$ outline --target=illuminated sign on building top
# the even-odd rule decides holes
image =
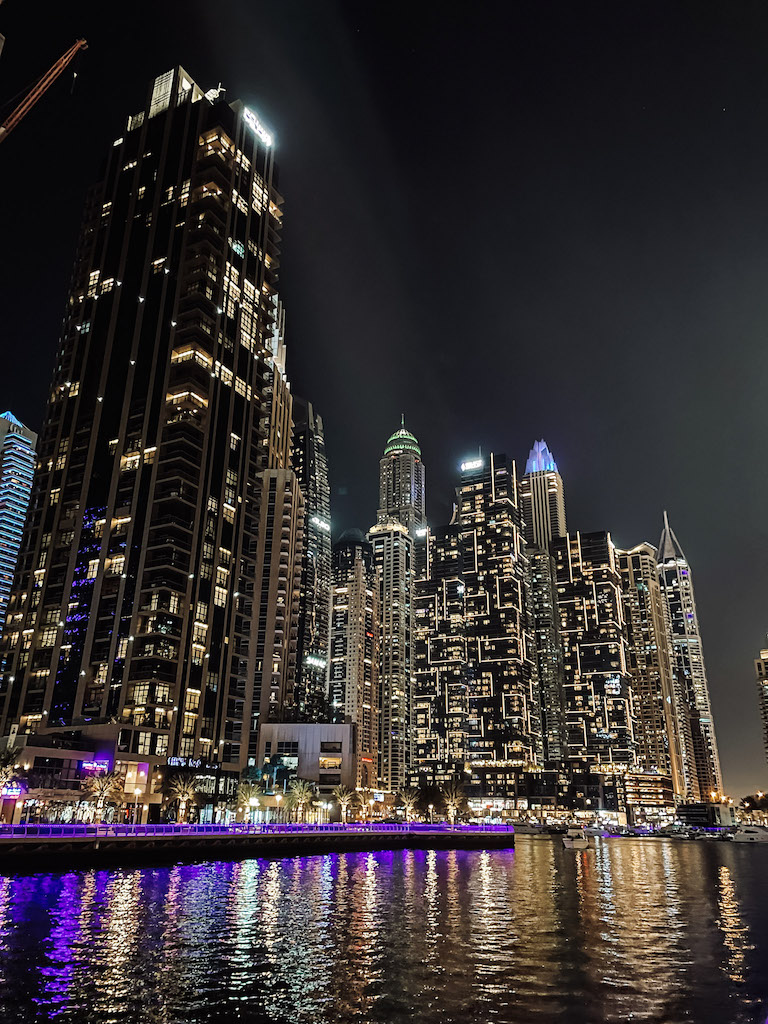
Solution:
[[[248,108],[244,108],[243,115],[245,121],[258,137],[263,142],[265,146],[270,147],[273,145],[273,137],[261,122],[253,111]]]
[[[476,470],[482,468],[484,464],[483,459],[479,458],[474,460],[462,462],[461,465],[461,471],[464,472]]]

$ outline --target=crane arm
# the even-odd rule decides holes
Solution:
[[[2,142],[36,103],[71,62],[80,50],[88,47],[85,39],[78,39],[62,57],[48,70],[11,114],[0,126],[0,142]]]

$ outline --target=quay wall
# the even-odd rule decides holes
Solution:
[[[0,875],[103,866],[168,864],[176,862],[290,857],[329,853],[414,849],[498,849],[515,847],[513,826],[385,825],[332,825],[315,826],[293,825],[245,825],[223,826],[166,825],[128,826],[121,825],[19,826],[0,827]]]

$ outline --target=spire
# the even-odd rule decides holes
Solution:
[[[668,514],[666,509],[663,514],[663,527],[661,536],[658,547],[658,562],[666,561],[670,559],[679,559],[687,561],[680,544],[674,532],[669,525]]]
[[[405,426],[404,417],[404,413],[401,413],[401,427],[404,428]]]
[[[537,472],[558,472],[558,468],[553,456],[543,438],[541,441],[535,441],[533,446],[529,453],[525,471],[526,474]]]

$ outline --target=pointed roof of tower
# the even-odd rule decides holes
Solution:
[[[526,474],[536,472],[558,472],[558,468],[554,458],[543,438],[541,441],[535,441],[533,446],[529,453],[525,471]]]
[[[658,555],[657,560],[660,562],[670,559],[680,559],[687,561],[681,546],[674,532],[669,525],[668,515],[665,509],[663,516],[663,527],[661,536],[658,547]]]
[[[404,419],[404,414],[401,414],[401,427],[390,436],[384,450],[384,455],[392,454],[401,451],[409,451],[421,458],[421,450],[418,442],[415,436],[405,428]]]
[[[17,426],[21,427],[24,425],[9,411],[3,412],[5,413],[0,414],[0,418],[4,419],[8,421]]]

